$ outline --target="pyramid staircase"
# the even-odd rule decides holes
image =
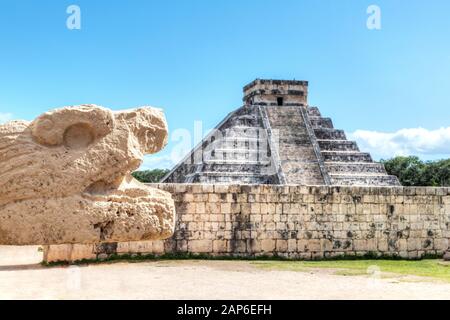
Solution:
[[[343,130],[335,129],[331,119],[322,117],[317,107],[307,107],[307,113],[321,151],[322,157],[332,185],[400,185],[396,176],[387,175],[385,168],[381,163],[377,163],[373,161],[369,153],[361,152],[357,146],[356,142],[347,140],[346,136]]]
[[[275,184],[279,183],[272,165],[272,160],[266,132],[258,108],[242,107],[231,114],[206,137],[170,174],[164,178],[162,182],[209,183],[220,183]]]
[[[383,165],[373,161],[369,153],[361,152],[355,142],[347,140],[344,130],[335,129],[331,119],[322,117],[317,107],[288,106],[252,106],[242,107],[231,113],[176,167],[163,180],[163,182],[231,184],[233,183],[262,184],[338,185],[384,186],[400,184],[397,177],[388,175]]]
[[[276,135],[279,156],[283,173],[288,184],[317,185],[324,185],[324,178],[317,157],[317,153],[311,140],[307,124],[299,108],[300,107],[288,106],[281,108],[274,106],[269,106],[265,107],[260,107],[266,112],[272,132]]]

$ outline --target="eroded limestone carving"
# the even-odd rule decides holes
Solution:
[[[117,112],[95,105],[83,105],[58,109],[43,114],[32,122],[22,121],[13,121],[0,126],[0,244],[13,245],[84,243],[149,240],[169,238],[173,233],[175,209],[170,193],[148,187],[140,183],[131,176],[131,172],[139,167],[145,154],[156,153],[167,144],[168,129],[162,110],[147,107]]]

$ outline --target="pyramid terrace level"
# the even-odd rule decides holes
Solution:
[[[267,80],[257,79],[244,87],[244,105],[231,113],[195,148],[163,178],[162,182],[168,183],[259,184],[339,185],[372,186],[395,186],[400,185],[397,177],[388,175],[383,165],[373,161],[371,155],[360,150],[356,142],[347,140],[344,130],[335,129],[332,120],[321,115],[319,109],[308,105],[308,82],[292,80]]]

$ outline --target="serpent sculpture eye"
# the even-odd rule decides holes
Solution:
[[[94,141],[95,137],[94,133],[94,129],[87,124],[82,123],[76,124],[71,126],[67,128],[64,134],[64,144],[67,148],[76,149],[83,149],[87,147]]]

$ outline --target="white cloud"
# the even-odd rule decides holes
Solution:
[[[358,130],[347,135],[349,139],[357,141],[361,151],[370,152],[375,159],[386,158],[397,156],[416,155],[425,159],[433,159],[445,157],[450,157],[450,127],[433,130],[429,130],[422,128],[417,128],[401,129],[395,132],[390,133],[373,131]]]
[[[0,124],[6,123],[7,122],[11,120],[13,116],[11,113],[1,113],[0,111]]]

